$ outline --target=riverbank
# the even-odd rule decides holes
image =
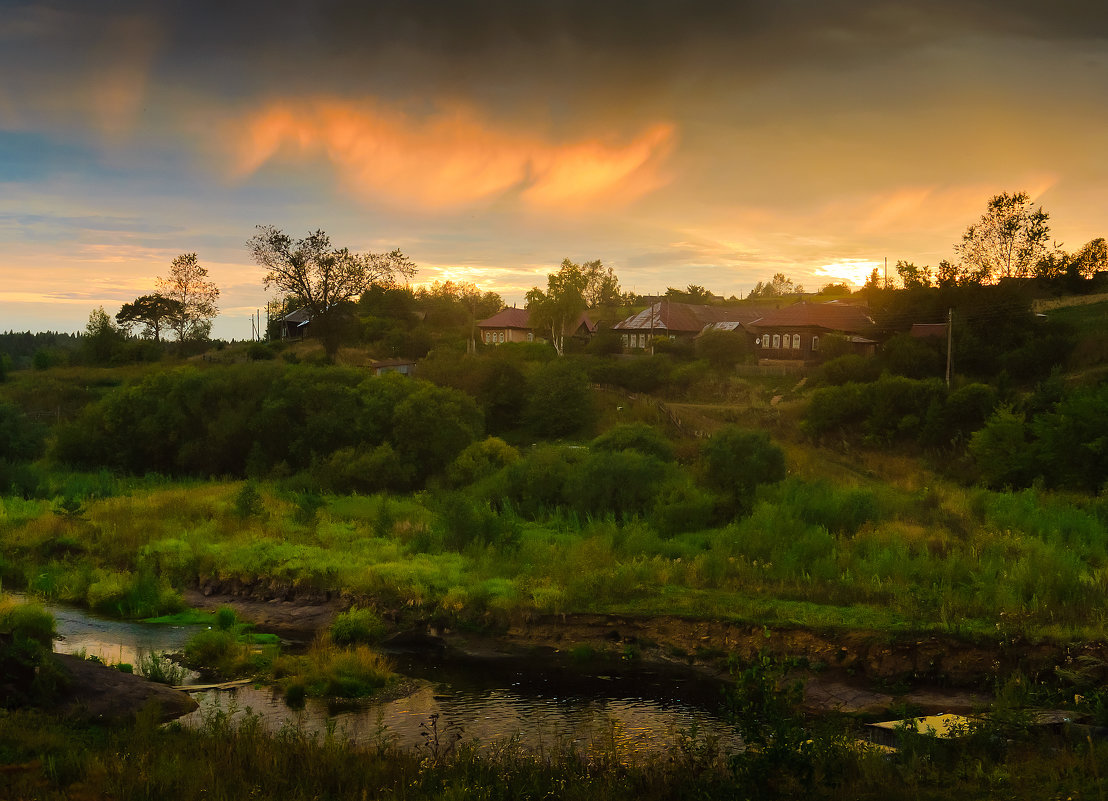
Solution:
[[[878,632],[771,629],[761,626],[671,617],[638,618],[619,615],[530,615],[494,631],[453,628],[440,621],[405,621],[391,631],[388,642],[394,646],[448,652],[465,659],[492,660],[546,651],[555,659],[578,659],[593,654],[681,667],[717,682],[729,677],[728,660],[733,656],[739,664],[749,663],[764,655],[795,665],[793,675],[805,679],[804,707],[811,713],[839,712],[870,717],[907,707],[924,714],[979,711],[990,704],[996,679],[1013,675],[1055,678],[1056,669],[1079,662],[1108,662],[1108,646],[1104,643],[1069,644],[1021,642],[1015,639],[975,642],[955,638],[896,636]],[[189,604],[209,611],[225,605],[262,629],[308,640],[350,602],[309,596],[302,604],[286,595],[280,598],[189,590],[183,596]],[[404,617],[398,613],[384,616],[395,621]]]

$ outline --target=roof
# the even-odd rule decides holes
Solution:
[[[413,358],[394,358],[390,359],[371,360],[370,367],[376,369],[392,367],[408,366],[412,366],[416,365],[418,360]]]
[[[647,330],[656,329],[671,332],[698,333],[707,325],[714,323],[731,322],[745,325],[760,316],[762,312],[757,309],[688,304],[663,300],[613,326],[616,330]]]
[[[799,302],[771,312],[751,323],[751,327],[761,329],[787,327],[791,328],[806,327],[820,328],[831,331],[862,332],[871,329],[874,324],[865,307],[832,301],[827,303]]]
[[[943,337],[947,336],[947,323],[929,324],[916,323],[912,325],[910,332],[911,336],[919,338]]]
[[[586,313],[582,312],[576,323],[572,326],[571,330],[575,332],[579,330],[583,326],[589,334],[595,334],[598,329],[598,325],[591,320]]]
[[[311,314],[307,307],[301,307],[279,319],[283,322],[295,323],[301,325],[310,322]]]
[[[717,331],[736,332],[743,328],[744,323],[733,321],[720,322],[710,323],[704,326],[698,337],[709,331]]]
[[[491,317],[477,323],[478,328],[504,328],[531,329],[529,312],[525,309],[510,307],[500,311]]]

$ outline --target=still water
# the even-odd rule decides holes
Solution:
[[[538,657],[475,659],[445,658],[422,652],[391,652],[396,670],[410,680],[411,692],[395,699],[361,702],[337,708],[310,698],[302,711],[288,708],[279,693],[268,687],[242,687],[234,690],[194,692],[201,709],[181,719],[183,724],[197,726],[216,709],[236,717],[254,714],[269,731],[291,726],[322,734],[329,732],[360,743],[390,742],[405,747],[427,747],[436,728],[442,749],[457,740],[490,749],[511,741],[534,753],[570,746],[582,753],[614,750],[624,758],[664,750],[683,737],[716,737],[727,750],[741,747],[738,733],[721,715],[722,688],[715,682],[682,671],[648,665],[609,663],[589,665],[587,672],[550,653]],[[55,647],[59,652],[96,655],[108,663],[137,663],[145,652],[179,652],[197,627],[171,627],[105,619],[68,607],[48,607],[55,617],[60,638]]]

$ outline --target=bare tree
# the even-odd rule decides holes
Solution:
[[[345,248],[333,248],[329,236],[319,229],[300,239],[294,239],[273,226],[257,226],[257,233],[246,243],[255,261],[266,269],[265,285],[275,287],[281,294],[298,297],[310,314],[312,333],[321,339],[329,360],[333,361],[341,336],[340,321],[343,313],[342,304],[354,299],[374,284],[395,282],[398,277],[409,278],[416,273],[416,266],[398,249],[388,253],[354,253]]]
[[[186,253],[175,258],[171,264],[169,276],[157,280],[158,294],[177,304],[169,318],[169,326],[175,333],[178,341],[205,339],[210,335],[211,321],[218,313],[217,300],[221,291],[215,284],[207,279],[207,269],[200,265],[196,253]]]

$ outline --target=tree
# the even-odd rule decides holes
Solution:
[[[703,286],[690,284],[683,290],[672,287],[668,287],[666,293],[666,297],[673,301],[677,302],[693,304],[709,304],[713,299],[712,293]]]
[[[110,316],[104,311],[103,306],[91,311],[82,345],[82,349],[88,362],[95,364],[106,364],[110,362],[118,347],[123,341],[122,335],[113,323]]]
[[[1050,232],[1047,222],[1050,216],[1040,207],[1034,208],[1027,192],[1018,192],[1013,194],[1003,193],[990,199],[986,212],[976,224],[969,226],[955,249],[972,272],[973,279],[980,283],[991,283],[1001,278],[1022,277],[1030,275],[1041,257],[1047,252]]]
[[[143,295],[130,303],[125,303],[116,315],[116,323],[128,334],[135,325],[143,325],[142,336],[151,337],[159,343],[162,330],[182,316],[182,307],[180,302],[159,294]]]
[[[901,260],[898,260],[895,268],[903,284],[906,289],[921,288],[929,288],[932,284],[932,271],[930,266],[917,267],[914,263]]]
[[[200,265],[196,253],[185,253],[175,258],[171,264],[169,276],[156,280],[159,294],[177,304],[174,312],[168,319],[169,326],[175,333],[178,341],[207,339],[211,329],[211,321],[218,313],[216,302],[220,293],[219,287],[207,279],[207,269]]]
[[[360,295],[375,284],[392,284],[399,277],[409,278],[416,273],[416,266],[398,249],[388,253],[354,253],[345,248],[333,248],[329,236],[319,229],[300,239],[294,239],[273,226],[257,226],[257,232],[246,244],[256,262],[268,270],[264,278],[265,285],[275,287],[281,294],[298,296],[309,311],[313,333],[321,339],[329,361],[333,361],[340,342],[342,306]]]
[[[563,260],[560,270],[548,275],[548,285],[546,293],[534,286],[526,295],[526,305],[534,329],[550,332],[551,343],[559,355],[564,355],[564,338],[567,331],[575,323],[587,307],[585,294],[589,278],[580,266],[567,259]]]
[[[620,306],[623,300],[618,279],[611,267],[604,267],[601,260],[593,260],[580,265],[580,270],[584,280],[583,295],[587,308],[592,309],[603,307]]]
[[[1108,244],[1103,236],[1089,241],[1073,257],[1078,272],[1084,279],[1092,279],[1097,272],[1108,270]]]
[[[773,298],[793,294],[803,294],[804,290],[801,285],[795,285],[792,280],[787,277],[782,273],[776,273],[768,283],[758,282],[749,294],[747,298]]]

